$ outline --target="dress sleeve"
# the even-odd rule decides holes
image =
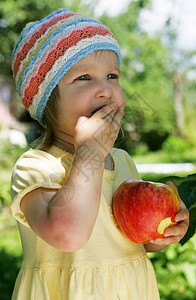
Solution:
[[[60,189],[65,181],[65,169],[59,161],[55,157],[48,153],[40,150],[30,149],[16,162],[13,172],[11,182],[11,197],[13,201],[11,207],[12,213],[14,218],[25,226],[29,227],[28,223],[20,207],[21,200],[26,194],[37,188],[41,187],[51,189]]]

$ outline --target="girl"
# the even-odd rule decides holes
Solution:
[[[124,96],[119,83],[121,57],[119,46],[112,33],[105,26],[94,20],[66,9],[59,9],[42,20],[27,25],[16,44],[13,54],[13,71],[19,93],[26,108],[33,118],[37,119],[45,128],[43,136],[39,142],[39,146],[24,153],[15,165],[12,178],[12,214],[17,220],[21,236],[24,258],[15,286],[12,299],[25,300],[41,299],[48,300],[80,300],[84,299],[103,300],[154,300],[159,299],[157,284],[151,263],[145,251],[158,251],[170,244],[178,242],[185,234],[188,226],[188,212],[182,203],[182,209],[176,216],[176,221],[181,221],[178,225],[165,231],[166,238],[143,245],[133,244],[117,227],[112,212],[112,199],[117,188],[126,179],[140,179],[134,163],[125,151],[112,148],[117,137],[124,108]]]

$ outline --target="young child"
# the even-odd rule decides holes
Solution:
[[[12,299],[23,300],[81,300],[85,299],[102,300],[155,300],[160,298],[153,268],[145,251],[158,251],[170,244],[178,242],[186,233],[188,225],[188,212],[182,202],[182,209],[176,216],[177,225],[165,231],[165,238],[143,245],[133,244],[120,230],[116,224],[112,212],[112,198],[119,185],[127,179],[141,179],[132,160],[125,151],[114,149],[113,145],[117,137],[124,108],[124,96],[119,83],[121,56],[119,46],[112,33],[99,22],[66,9],[59,9],[40,21],[28,24],[20,36],[13,53],[13,71],[19,94],[29,114],[43,125],[44,132],[36,148],[28,150],[17,162],[14,168],[11,185],[12,205],[12,212],[17,221],[21,236],[24,258],[15,286]]]

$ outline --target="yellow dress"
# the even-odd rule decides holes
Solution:
[[[90,238],[84,247],[74,252],[69,253],[63,252],[49,245],[35,234],[29,226],[20,208],[20,202],[24,195],[37,187],[56,188],[61,188],[72,162],[74,156],[54,146],[47,152],[34,149],[28,150],[17,162],[14,168],[12,179],[11,193],[13,201],[11,206],[13,215],[17,220],[22,242],[23,252],[23,262],[15,284],[12,300],[123,300],[156,300],[160,299],[153,267],[145,251],[143,245],[139,245],[132,242],[122,233],[116,224],[113,216],[111,207],[112,199],[117,188],[124,180],[132,178],[136,179],[140,179],[139,175],[131,158],[125,151],[114,149],[110,152],[114,162],[114,171],[104,170],[102,186],[102,192],[98,216]]]

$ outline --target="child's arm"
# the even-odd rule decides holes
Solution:
[[[161,239],[157,239],[152,241],[149,243],[144,245],[145,248],[147,252],[156,252],[161,250],[165,248],[169,245],[172,244],[177,243],[183,238],[187,231],[189,224],[189,212],[182,200],[180,199],[181,208],[180,212],[176,214],[175,219],[175,221],[179,223],[178,224],[172,227],[165,230],[164,233],[165,238]],[[171,182],[167,182],[168,186],[169,185],[178,193],[177,189]]]
[[[90,118],[81,117],[76,126],[75,140],[76,150],[72,166],[66,181],[59,191],[40,188],[36,189],[24,196],[21,202],[21,208],[30,226],[34,232],[49,244],[62,251],[72,252],[82,247],[88,241],[94,226],[98,212],[101,194],[102,179],[104,168],[104,159],[111,150],[119,129],[122,116],[121,112],[115,109],[115,106],[110,104],[105,106],[97,112]],[[102,139],[104,133],[109,134],[108,138],[103,147]]]

